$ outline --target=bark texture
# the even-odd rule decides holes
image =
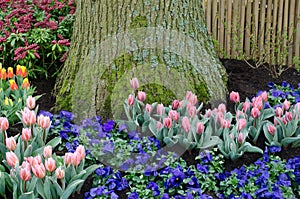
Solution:
[[[57,110],[63,109],[72,110],[80,119],[98,114],[104,116],[110,115],[122,107],[123,100],[127,98],[130,92],[129,79],[137,76],[144,89],[152,87],[148,85],[159,84],[162,88],[161,93],[169,92],[179,98],[183,97],[186,90],[193,90],[200,98],[207,95],[208,99],[204,99],[215,105],[226,101],[227,92],[226,88],[227,74],[217,57],[214,50],[212,42],[206,28],[201,0],[97,0],[78,0],[71,46],[68,57],[62,72],[56,83],[55,90]]]

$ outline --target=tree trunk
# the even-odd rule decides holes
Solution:
[[[210,102],[213,106],[226,101],[227,92],[226,87],[227,75],[225,70],[216,56],[211,39],[207,31],[201,0],[184,0],[178,1],[170,0],[78,0],[71,46],[67,60],[55,86],[56,104],[57,110],[63,109],[72,110],[80,119],[98,114],[106,117],[117,116],[122,108],[122,104],[131,92],[129,82],[132,77],[137,77],[143,90],[147,91],[147,102],[160,101],[168,104],[173,97],[181,99],[187,90],[191,90],[198,95],[198,99],[206,102]],[[158,95],[163,95],[160,99]]]

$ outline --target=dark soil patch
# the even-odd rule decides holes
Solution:
[[[284,81],[286,81],[296,87],[300,80],[300,73],[293,69],[289,69],[282,73],[282,75],[278,78],[273,78],[269,71],[266,68],[266,66],[262,66],[256,69],[251,68],[248,64],[242,61],[227,59],[223,59],[222,62],[229,76],[227,89],[228,88],[228,92],[233,91],[239,92],[242,101],[255,95],[260,90],[268,90],[268,82],[272,82],[280,84]],[[36,88],[36,94],[38,95],[42,94],[42,96],[39,100],[38,103],[40,107],[39,110],[50,110],[54,105],[55,99],[51,93],[54,87],[55,79],[38,79],[31,82]],[[249,165],[262,156],[258,154],[247,153],[236,161],[226,160],[224,164],[227,171],[229,171],[235,168],[240,168],[244,164]],[[284,159],[288,159],[297,155],[300,155],[300,148],[292,149],[287,148],[282,150],[278,155]],[[80,193],[81,194],[74,194],[72,198],[84,198],[83,194],[88,191],[92,186],[92,179],[90,176],[84,184]],[[194,150],[190,152],[192,153],[186,152],[181,156],[187,161],[188,165],[196,164],[195,158],[198,154],[198,152]],[[228,110],[233,111],[234,104],[227,99]],[[263,149],[265,140],[259,139],[257,145]],[[118,193],[121,199],[126,197],[127,190]]]

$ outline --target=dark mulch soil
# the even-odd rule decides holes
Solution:
[[[293,69],[289,69],[283,73],[280,77],[276,79],[272,77],[270,73],[266,68],[266,66],[262,66],[256,69],[249,67],[249,65],[242,61],[227,59],[223,59],[225,60],[221,60],[226,69],[229,76],[228,83],[227,87],[229,92],[234,91],[239,92],[242,102],[247,97],[253,96],[260,90],[268,90],[267,84],[271,81],[275,83],[280,84],[284,81],[291,83],[295,88],[300,81],[300,73]],[[51,94],[56,79],[38,79],[31,82],[36,88],[36,94],[42,95],[38,102],[41,110],[49,110],[53,107],[54,103],[54,98]],[[227,160],[225,161],[224,165],[227,171],[240,167],[244,164],[248,165],[252,163],[256,160],[262,156],[258,154],[249,154],[247,153],[241,158],[235,161]],[[300,154],[300,147],[295,149],[283,149],[278,155],[283,158],[286,159],[293,157]],[[71,198],[83,198],[83,194],[91,188],[92,184],[92,180],[90,177],[85,183],[82,190],[80,194],[76,194]],[[198,153],[196,151],[192,151],[192,153],[186,152],[182,157],[187,161],[189,165],[196,163],[194,159]],[[259,139],[257,145],[263,148],[264,144],[264,140]],[[228,110],[232,111],[234,105],[228,101]],[[124,191],[120,193],[120,198],[127,198]]]

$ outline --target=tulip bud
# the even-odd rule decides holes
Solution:
[[[198,122],[197,125],[197,132],[198,134],[202,134],[204,131],[204,126],[203,122]]]
[[[24,111],[22,111],[22,120],[25,125],[29,126],[35,124],[36,120],[36,115],[34,111],[30,111],[26,106],[24,109]]]
[[[61,166],[57,168],[55,174],[56,174],[56,178],[59,179],[63,179],[65,175],[65,171],[63,170],[62,170]]]
[[[249,108],[250,110],[250,102],[247,102],[247,101],[243,103],[242,111],[243,110],[245,113]]]
[[[222,103],[220,105],[219,103],[218,110],[218,111],[223,113],[224,115],[226,112],[226,105]]]
[[[286,99],[283,103],[282,105],[283,109],[287,111],[290,107],[291,103],[290,105],[290,102]]]
[[[277,128],[273,125],[268,125],[267,128],[269,133],[274,136],[276,129]]]
[[[47,171],[52,172],[56,169],[56,165],[55,160],[51,157],[45,160],[45,167]]]
[[[146,104],[145,108],[148,113],[151,113],[151,110],[152,108],[150,104]]]
[[[39,115],[37,121],[38,121],[38,125],[44,129],[46,129],[50,127],[51,121],[49,117],[50,116]]]
[[[64,160],[67,167],[70,163],[71,165],[72,160],[71,162],[73,154],[74,153],[65,153]]]
[[[158,104],[157,107],[157,114],[159,115],[163,115],[164,111],[164,105],[162,104]]]
[[[139,83],[137,78],[132,78],[130,81],[131,87],[135,90],[137,90],[139,86]]]
[[[177,110],[179,106],[179,100],[174,100],[172,103],[172,108],[173,110]]]
[[[178,122],[179,118],[179,116],[178,112],[174,110],[170,110],[168,116],[174,120],[174,121]]]
[[[137,96],[138,100],[139,100],[143,102],[144,100],[145,102],[146,97],[146,93],[142,91],[138,91],[138,98]]]
[[[292,113],[290,112],[286,112],[285,115],[285,117],[283,117],[287,120],[285,121],[292,121],[293,119]]]
[[[260,95],[265,103],[266,102],[268,101],[268,93],[265,91],[260,94]]]
[[[6,145],[7,149],[11,151],[15,150],[16,146],[16,142],[14,138],[15,137],[10,137],[6,139]]]
[[[244,141],[244,137],[243,133],[239,133],[238,136],[237,140],[241,145]]]
[[[81,159],[81,155],[77,152],[75,150],[75,154],[74,152],[72,156],[71,162],[73,166],[78,166],[80,163]]]
[[[277,117],[281,117],[283,113],[283,111],[281,107],[276,107],[275,113]]]
[[[244,128],[245,126],[246,128],[247,123],[246,119],[242,118],[243,119],[239,119],[238,122],[238,130],[240,130]]]
[[[23,181],[27,181],[31,179],[31,168],[29,167],[21,167],[20,170],[20,177]]]
[[[128,105],[132,106],[134,103],[134,96],[133,95],[129,95],[128,100]]]
[[[193,118],[196,116],[197,112],[197,110],[195,106],[193,106],[189,108],[188,113],[189,111],[189,115],[192,119]]]
[[[189,117],[184,116],[182,120],[182,123],[181,124],[183,129],[187,134],[190,130],[190,126],[191,128],[190,122],[188,118]]]
[[[254,118],[258,118],[260,115],[260,111],[257,107],[253,107],[251,111],[251,116]]]
[[[84,146],[80,145],[76,148],[76,152],[80,155],[80,159],[82,160],[86,158],[85,157],[86,155]]]
[[[170,128],[172,125],[172,119],[168,117],[163,119],[163,123],[165,127]]]
[[[238,103],[240,101],[240,97],[238,92],[236,92],[232,91],[230,94],[230,100],[235,103]]]
[[[46,170],[44,165],[41,163],[39,164],[32,165],[32,171],[34,175],[38,178],[44,178],[46,174]]]
[[[36,105],[36,101],[34,97],[30,96],[28,96],[28,98],[26,100],[26,106],[30,109],[34,109]]]
[[[16,166],[17,162],[19,162],[18,158],[14,152],[10,151],[11,152],[6,152],[6,160],[9,166],[14,168]]]
[[[6,131],[8,129],[9,125],[8,119],[5,117],[0,117],[0,127],[2,131]]]
[[[22,140],[25,141],[29,141],[31,137],[31,129],[27,128],[23,128],[22,131]]]
[[[44,158],[52,157],[52,147],[53,146],[49,145],[45,147],[43,152]]]
[[[259,97],[254,97],[252,100],[252,106],[258,108],[260,110],[262,110],[263,101],[261,96],[257,96]]]
[[[193,105],[195,105],[197,102],[197,96],[191,92],[189,91],[187,91],[186,95],[186,99]]]
[[[225,128],[230,128],[231,124],[229,120],[225,119],[223,119],[222,123],[222,127]]]
[[[163,124],[162,123],[158,121],[157,124],[157,129],[160,130],[163,126]]]

